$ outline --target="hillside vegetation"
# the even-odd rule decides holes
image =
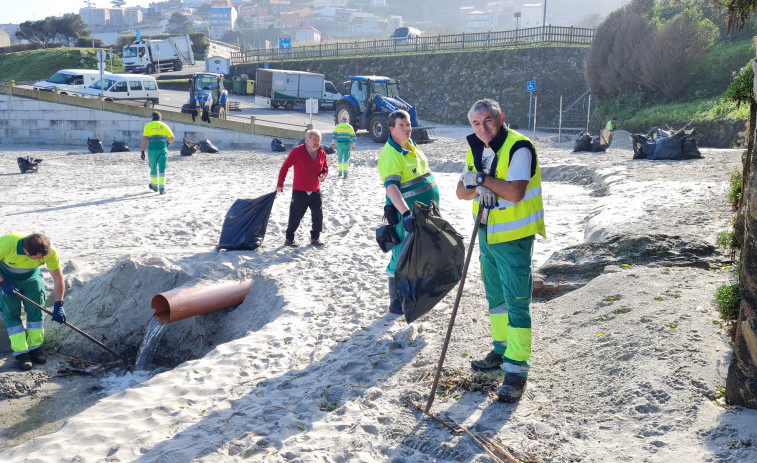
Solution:
[[[45,80],[60,69],[97,69],[96,49],[88,48],[74,48],[65,47],[52,49],[43,49],[3,54],[0,54],[0,81],[34,81]],[[113,59],[113,68],[115,72],[123,71],[122,59],[116,55]],[[108,59],[108,68],[110,72],[110,59]]]

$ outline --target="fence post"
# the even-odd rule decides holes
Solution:
[[[491,45],[490,46],[491,38],[491,31],[488,31],[487,34],[486,48],[487,50],[489,49]]]
[[[589,129],[590,112],[591,108],[591,94],[589,94],[588,102],[587,117],[586,130],[588,133]]]
[[[558,134],[558,143],[561,143],[561,135],[562,117],[563,97],[564,96],[560,95],[559,112]]]
[[[462,36],[462,42],[461,49],[465,49],[465,33],[463,33]]]

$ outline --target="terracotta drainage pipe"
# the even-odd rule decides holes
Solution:
[[[169,323],[240,304],[249,292],[253,283],[251,279],[243,282],[231,282],[211,286],[188,288],[179,288],[155,295],[151,301],[151,308],[155,311],[153,315],[158,321],[164,324]]]

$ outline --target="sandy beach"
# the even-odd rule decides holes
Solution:
[[[469,362],[491,350],[487,310],[475,247],[447,354],[440,388],[429,417],[416,408],[425,406],[458,289],[453,290],[432,312],[411,324],[389,313],[385,269],[389,259],[376,245],[374,231],[380,225],[385,193],[376,168],[380,146],[361,134],[347,179],[336,178],[336,155],[329,156],[332,173],[324,183],[324,248],[308,246],[309,213],[296,233],[300,248],[283,247],[291,193],[292,173],[275,201],[263,246],[253,251],[216,252],[224,216],[235,200],[271,193],[286,153],[231,151],[180,157],[178,142],[170,148],[165,197],[148,191],[148,168],[137,152],[89,154],[85,147],[0,147],[0,234],[37,231],[48,235],[61,256],[67,285],[65,305],[69,321],[133,361],[151,317],[150,298],[170,289],[252,279],[254,287],[241,305],[167,325],[149,371],[129,371],[102,349],[68,329],[46,319],[48,364],[20,373],[9,351],[0,367],[0,462],[394,462],[508,462],[497,446],[521,461],[568,462],[748,462],[757,460],[757,412],[724,405],[721,395],[731,354],[727,327],[720,322],[713,295],[718,286],[736,281],[726,255],[716,249],[700,260],[710,265],[662,265],[630,259],[608,265],[572,291],[536,298],[532,304],[534,337],[532,367],[525,396],[518,404],[499,403],[490,385],[499,385],[502,372],[474,375]],[[635,161],[627,132],[617,131],[606,153],[572,153],[573,139],[540,136],[535,139],[542,169],[547,239],[536,239],[533,269],[548,269],[555,253],[617,237],[672,237],[712,249],[717,234],[731,227],[733,212],[726,200],[730,171],[741,168],[741,150],[702,149],[703,159],[684,161]],[[435,143],[423,145],[441,191],[441,213],[469,243],[473,227],[469,202],[457,200],[454,190],[464,161],[466,127],[448,126]],[[37,174],[20,175],[15,158],[28,155],[44,159]]]

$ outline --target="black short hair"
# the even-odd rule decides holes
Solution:
[[[162,116],[160,112],[156,111],[155,111],[153,112],[152,113],[152,119],[153,121],[157,121],[161,120]]]
[[[404,110],[399,109],[392,112],[388,117],[388,125],[391,127],[395,127],[395,123],[396,119],[400,119],[407,120],[412,122],[411,116],[408,112]]]

